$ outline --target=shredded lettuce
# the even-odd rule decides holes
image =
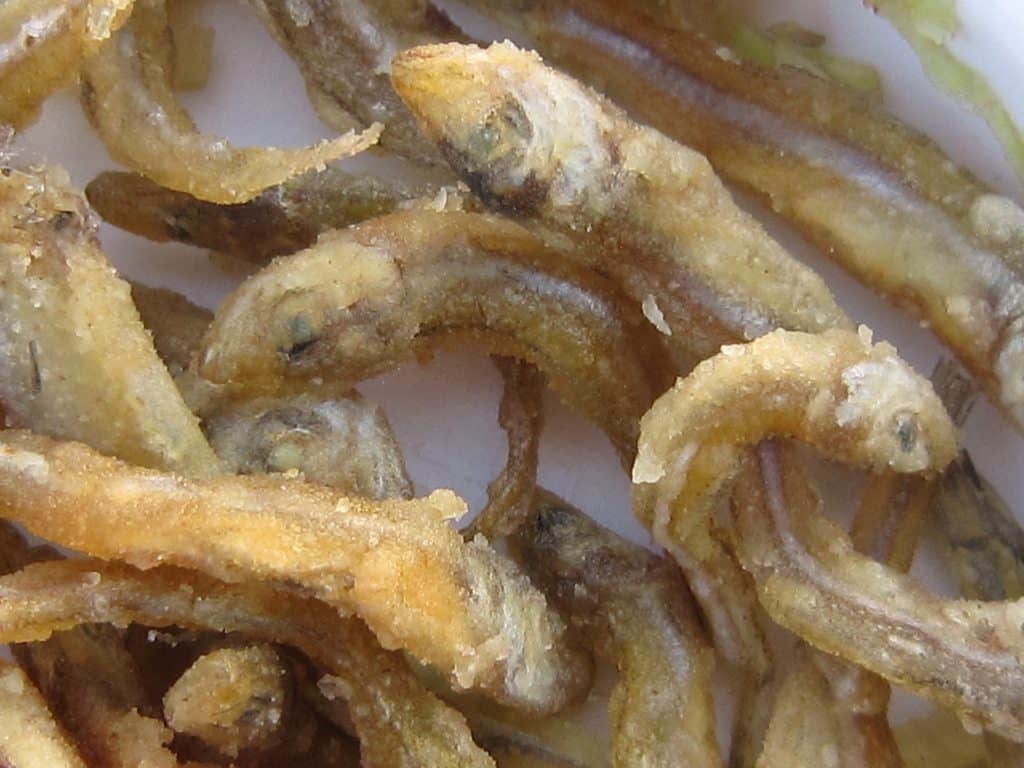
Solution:
[[[729,30],[726,42],[740,58],[767,67],[789,66],[807,71],[819,77],[839,82],[857,90],[871,92],[881,92],[881,79],[875,68],[857,60],[832,54],[825,49],[826,37],[790,22],[775,25],[763,31],[755,26],[736,17],[729,19],[732,14],[723,14],[722,29]]]
[[[919,58],[926,73],[938,86],[967,103],[985,119],[1002,145],[1019,178],[1024,179],[1024,134],[983,74],[957,58],[947,45],[961,29],[955,0],[870,0],[869,4],[880,15],[892,24],[911,46]]]

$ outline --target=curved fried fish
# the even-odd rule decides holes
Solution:
[[[725,344],[750,339],[779,327],[810,332],[850,325],[821,278],[792,258],[748,215],[738,208],[703,156],[630,119],[624,112],[573,79],[544,66],[538,56],[502,42],[486,49],[456,44],[419,47],[398,55],[391,68],[395,87],[417,117],[424,132],[442,148],[448,161],[485,204],[522,221],[552,229],[576,248],[577,254],[614,278],[667,336],[667,343],[702,360]]]
[[[246,281],[221,306],[199,355],[191,404],[203,415],[226,400],[349,385],[389,370],[448,341],[478,341],[493,353],[518,357],[538,366],[561,397],[605,431],[626,463],[635,453],[638,420],[668,379],[660,338],[612,284],[584,267],[570,263],[529,232],[507,220],[482,214],[409,211],[371,220],[347,230],[325,234],[314,248],[277,261]]]
[[[711,692],[714,657],[685,585],[673,563],[619,537],[551,495],[540,494],[534,516],[513,535],[510,544],[529,574],[563,610],[600,655],[611,659],[619,670],[619,681],[611,696],[612,764],[618,768],[686,766],[714,768],[723,765],[717,742]]]
[[[241,203],[297,174],[324,167],[328,162],[357,153],[375,144],[381,128],[376,125],[300,150],[260,147],[236,148],[222,138],[200,133],[184,108],[177,102],[171,84],[174,64],[173,41],[168,24],[165,0],[138,0],[127,25],[83,65],[81,98],[86,113],[114,159],[161,184],[212,202]]]
[[[736,492],[732,495],[736,554],[757,584],[759,600],[774,620],[817,648],[861,666],[936,703],[953,709],[963,719],[1017,741],[1024,741],[1024,647],[1024,605],[1020,601],[986,602],[942,599],[920,587],[915,580],[854,551],[848,536],[821,513],[819,498],[782,446],[765,440],[752,455],[744,457]]]
[[[713,513],[721,491],[734,475],[745,448],[770,435],[795,436],[823,451],[828,456],[860,467],[911,473],[940,471],[955,454],[955,434],[949,419],[927,381],[915,374],[887,344],[872,345],[866,328],[860,335],[845,331],[831,331],[818,335],[777,331],[748,344],[725,347],[719,355],[703,363],[656,402],[644,418],[637,459],[633,469],[635,511],[682,566],[712,626],[717,646],[731,659],[754,669],[763,669],[767,661],[754,655],[763,644],[752,633],[757,624],[749,583],[712,530]]]

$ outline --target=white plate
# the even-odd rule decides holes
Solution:
[[[383,404],[401,441],[418,491],[449,486],[465,497],[473,510],[481,508],[487,484],[504,460],[504,438],[497,426],[498,376],[483,356],[468,353],[441,355],[427,368],[411,367],[361,386],[363,393]],[[206,0],[197,11],[217,29],[213,73],[205,90],[182,97],[203,130],[222,134],[239,144],[303,145],[329,135],[308,104],[299,73],[244,4],[230,0]],[[875,64],[884,76],[888,103],[900,117],[929,133],[956,160],[1005,193],[1022,200],[1022,188],[984,123],[959,103],[935,89],[924,76],[916,59],[901,37],[856,0],[764,0],[758,10],[765,20],[795,19],[826,34],[835,50]],[[540,481],[606,524],[642,543],[648,538],[629,513],[627,481],[608,442],[597,431],[549,397]],[[1018,120],[1024,125],[1024,70],[1018,42],[1024,38],[1024,4],[1017,0],[961,0],[965,28],[956,45],[963,56],[987,73]],[[150,243],[105,225],[101,233],[107,253],[125,274],[148,283],[173,288],[212,308],[242,277],[213,266],[205,253],[186,246]],[[785,245],[823,274],[849,314],[892,342],[921,372],[929,373],[941,349],[929,333],[848,277],[760,208],[752,207]],[[72,93],[63,93],[48,101],[42,119],[19,139],[19,145],[67,167],[78,185],[83,186],[98,172],[115,166],[86,122]],[[1015,508],[1024,511],[1024,441],[988,403],[981,402],[973,412],[964,438],[978,465]],[[915,571],[941,589],[941,569],[924,557]],[[456,13],[476,34],[492,36],[501,32],[464,12]],[[346,166],[382,166],[380,162],[358,158]]]

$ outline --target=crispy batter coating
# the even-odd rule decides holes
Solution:
[[[411,499],[413,491],[401,450],[382,409],[352,391],[345,396],[329,397],[301,394],[285,398],[260,398],[229,405],[207,417],[202,424],[211,444],[228,471],[239,474],[300,472],[307,481],[331,487],[347,494],[375,499]]]
[[[510,543],[531,576],[566,613],[599,654],[615,662],[620,679],[611,696],[612,764],[619,768],[635,766],[722,766],[716,737],[711,692],[714,658],[684,583],[673,563],[613,534],[550,494],[539,494],[535,516],[518,530]]]
[[[477,688],[506,703],[537,712],[555,711],[587,690],[590,674],[589,658],[574,645],[561,621],[523,575],[479,538],[466,543],[447,523],[464,511],[464,504],[448,490],[412,502],[366,500],[280,476],[219,477],[211,480],[194,480],[126,465],[75,443],[59,443],[27,433],[8,430],[0,434],[0,502],[4,516],[57,543],[103,558],[116,558],[144,568],[166,563],[191,567],[232,583],[261,578],[288,585],[293,591],[321,598],[339,610],[353,611],[366,621],[387,648],[401,648],[446,674],[458,688]]]
[[[194,735],[226,756],[237,757],[240,751],[260,747],[267,743],[283,724],[286,699],[286,671],[274,649],[264,644],[216,649],[198,658],[175,682],[163,697],[164,719],[176,731]]]
[[[81,195],[71,189],[66,172],[53,166],[18,168],[0,155],[0,392],[9,425],[26,426],[41,433],[83,441],[102,451],[139,464],[200,476],[216,473],[219,464],[144,330],[130,296],[128,284],[117,276],[100,248],[97,236],[97,222]]]
[[[390,178],[355,174],[331,167],[305,173],[265,190],[244,204],[216,204],[164,187],[134,173],[104,172],[86,186],[86,197],[105,221],[157,242],[173,240],[225,253],[262,265],[279,255],[296,252],[314,244],[320,232],[338,229],[405,207],[435,205],[440,210],[457,210],[465,204],[465,195],[452,187],[425,184],[412,186]]]
[[[0,124],[7,123],[21,130],[37,118],[42,103],[53,93],[74,80],[83,60],[90,55],[127,20],[134,0],[8,0],[0,6],[0,98]]]
[[[301,172],[324,167],[328,162],[360,152],[375,143],[381,129],[373,125],[360,133],[350,132],[338,138],[304,149],[284,149],[269,147],[233,147],[225,139],[200,133],[186,111],[179,105],[172,89],[174,62],[173,45],[164,0],[138,0],[127,25],[84,64],[82,72],[82,101],[85,111],[114,159],[163,185],[211,202],[241,203]]]
[[[389,370],[446,342],[479,341],[492,353],[514,356],[536,365],[565,400],[606,432],[625,462],[631,461],[636,445],[638,420],[667,380],[660,338],[614,286],[584,267],[570,263],[536,237],[512,222],[482,214],[409,211],[371,220],[347,230],[325,234],[314,248],[276,261],[246,282],[221,305],[197,361],[199,381],[189,401],[203,415],[227,399],[348,385]]]
[[[460,175],[485,204],[519,219],[552,229],[575,246],[579,255],[610,275],[639,303],[674,348],[706,359],[724,344],[751,339],[778,327],[809,331],[850,325],[822,280],[787,254],[754,219],[738,208],[703,156],[634,121],[607,100],[570,78],[544,66],[538,56],[502,42],[485,49],[455,44],[418,47],[400,54],[393,63],[392,76],[396,89]]]
[[[669,23],[678,18],[668,11],[647,15],[634,4],[607,0],[561,0],[540,3],[515,0],[480,0],[476,3],[513,11],[502,18],[529,29],[535,44],[550,60],[599,88],[638,118],[707,156],[721,175],[760,197],[849,272],[924,320],[981,382],[991,399],[1012,417],[1020,428],[1024,423],[1024,212],[1012,201],[999,196],[949,159],[929,138],[895,120],[876,99],[791,67],[762,67],[743,61],[695,28]]]
[[[86,768],[86,765],[61,730],[42,697],[24,672],[16,666],[0,661],[0,763],[7,768]]]
[[[193,355],[198,348],[213,316],[212,312],[196,305],[180,294],[167,289],[149,287],[137,282],[131,282],[131,296],[143,324],[152,337],[155,350],[173,376],[178,376],[189,367]]]
[[[376,498],[411,498],[412,490],[401,453],[382,411],[354,394],[333,400],[318,400],[301,395],[281,402],[267,399],[238,404],[208,420],[203,426],[226,469],[233,473],[301,471],[308,480],[332,486],[348,493]],[[222,649],[197,659],[165,695],[165,719],[174,730],[192,736],[204,746],[237,759],[241,750],[246,754],[242,765],[254,764],[266,768],[299,760],[334,766],[358,765],[358,747],[353,748],[341,733],[302,708],[291,706],[284,724],[282,678],[286,671],[269,646],[250,646],[244,649]],[[133,298],[166,364],[179,371],[186,367],[213,315],[174,292],[133,284]]]
[[[188,701],[176,700],[176,725],[188,724],[190,732],[176,730],[172,747],[188,768],[197,760],[218,764],[228,762],[237,768],[285,768],[297,765],[314,765],[323,768],[356,768],[360,765],[359,742],[352,727],[345,733],[320,716],[296,691],[299,670],[311,669],[311,662],[293,649],[250,640],[243,635],[171,628],[162,631],[133,624],[129,632],[133,657],[148,675],[147,690],[156,702],[162,702],[173,686],[178,693],[188,693]],[[229,751],[238,746],[238,755],[228,758],[213,743],[217,741]],[[249,723],[259,720],[262,724],[255,732]],[[234,723],[234,714],[249,713]],[[209,742],[197,734],[201,731],[211,737]],[[215,721],[222,727],[210,727]]]
[[[889,688],[885,681],[864,670],[801,644],[798,648],[795,666],[784,679],[773,702],[770,721],[763,737],[763,748],[752,764],[758,768],[815,768],[825,763],[841,768],[903,768],[903,762],[888,722]]]
[[[515,531],[531,515],[539,458],[540,439],[543,426],[543,394],[545,386],[545,376],[531,364],[511,358],[496,356],[492,359],[502,376],[504,385],[502,400],[499,407],[499,423],[506,434],[508,448],[506,462],[500,474],[488,485],[488,503],[464,533],[468,539],[479,533],[490,539],[506,536]]]
[[[340,617],[335,610],[318,601],[280,592],[267,584],[226,585],[194,572],[162,568],[142,572],[117,563],[83,560],[40,563],[0,580],[0,641],[44,640],[50,633],[84,623],[107,622],[119,625],[135,622],[155,627],[177,626],[243,634],[253,639],[292,645],[323,666],[337,682],[336,689],[346,697],[362,746],[364,764],[392,768],[421,768],[424,764],[441,768],[485,768],[494,764],[473,742],[463,717],[428,692],[417,680],[400,654],[384,652],[360,621]]]
[[[460,29],[430,0],[310,0],[301,4],[284,0],[249,0],[271,34],[298,65],[306,81],[311,100],[323,121],[339,132],[378,123],[385,125],[380,140],[383,147],[413,160],[434,164],[444,164],[439,153],[420,133],[413,117],[394,91],[389,80],[391,60],[399,51],[413,46],[466,38]]]
[[[777,331],[748,344],[725,347],[719,355],[703,363],[656,402],[644,418],[637,459],[633,469],[635,511],[651,527],[656,541],[670,550],[683,568],[712,626],[716,644],[729,658],[750,668],[763,669],[766,663],[754,631],[756,620],[748,583],[713,531],[712,519],[719,492],[733,478],[744,448],[772,435],[797,437],[833,458],[863,468],[911,473],[940,471],[955,454],[956,439],[952,425],[928,382],[912,371],[888,344],[872,345],[865,328],[860,335],[840,330],[817,335]]]
[[[1024,640],[1021,629],[1024,607],[1018,602],[983,603],[942,599],[920,587],[915,580],[854,551],[848,537],[820,512],[820,500],[803,475],[779,445],[767,440],[743,460],[736,492],[732,495],[736,554],[756,582],[760,601],[774,620],[818,648],[859,665],[934,702],[954,709],[963,719],[1015,740],[1024,740]]]

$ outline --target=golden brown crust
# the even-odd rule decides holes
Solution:
[[[169,747],[172,734],[154,711],[149,710],[139,678],[131,658],[125,649],[122,631],[105,624],[89,624],[53,634],[46,641],[15,645],[13,651],[20,664],[27,670],[48,703],[72,736],[90,765],[104,766],[151,765],[155,768],[178,768],[178,760]]]
[[[176,768],[177,760],[167,747],[171,735],[150,709],[138,670],[126,649],[122,630],[104,624],[89,624],[58,632],[39,642],[21,643],[11,647],[13,656],[32,679],[46,703],[90,765],[115,767],[145,760],[157,768]],[[4,521],[0,525],[0,573],[16,572],[32,562],[51,561],[59,557],[51,547],[32,547],[12,525]]]
[[[18,129],[24,128],[35,120],[45,99],[62,87],[74,81],[83,60],[97,50],[128,18],[134,0],[9,0],[0,7],[0,34],[10,35],[3,40],[0,56],[0,125],[7,123]]]
[[[527,710],[554,711],[587,690],[590,660],[576,648],[538,590],[481,539],[466,543],[447,523],[464,511],[464,504],[448,490],[411,502],[365,500],[280,476],[221,477],[197,481],[129,466],[74,443],[59,443],[24,432],[0,432],[0,492],[5,516],[58,543],[103,558],[117,558],[146,569],[162,563],[192,567],[231,582],[261,579],[289,585],[295,592],[318,596],[340,610],[353,611],[367,622],[387,648],[402,648],[445,673],[457,687],[482,689],[498,699]]]

